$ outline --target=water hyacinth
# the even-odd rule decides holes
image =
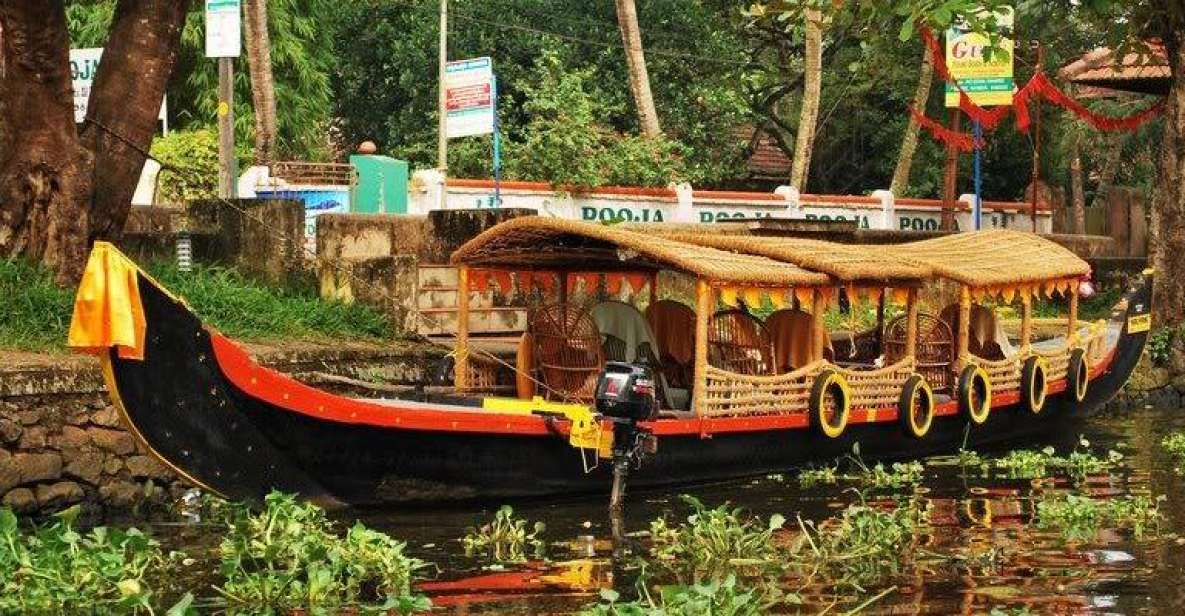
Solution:
[[[134,528],[122,530],[97,527],[84,534],[74,529],[74,523],[80,511],[76,506],[56,515],[53,522],[24,533],[20,530],[17,518],[10,509],[0,507],[0,614],[60,613],[150,613],[158,594],[147,579],[150,575],[157,579],[172,570],[182,557],[178,553],[166,554],[157,542]]]
[[[411,581],[426,564],[405,554],[405,545],[360,523],[354,525],[341,537],[321,509],[313,505],[298,502],[294,496],[274,492],[266,497],[263,511],[257,514],[242,507],[232,507],[227,514],[227,533],[220,546],[223,585],[215,589],[226,599],[229,614],[277,614],[297,610],[325,611],[331,609],[351,608],[366,613],[394,613],[405,614],[429,608],[429,601],[411,592]]]
[[[492,521],[477,528],[471,528],[462,540],[467,556],[482,555],[490,557],[497,563],[526,562],[528,547],[534,557],[542,557],[545,544],[538,536],[547,528],[541,521],[530,525],[527,520],[515,517],[512,507],[503,505],[496,513]]]

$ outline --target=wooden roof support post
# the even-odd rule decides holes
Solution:
[[[1076,343],[1077,333],[1077,323],[1079,299],[1079,283],[1076,278],[1071,284],[1069,299],[1069,310],[1067,324],[1067,345],[1072,347]]]
[[[824,352],[827,347],[827,332],[824,320],[824,316],[826,311],[827,299],[821,289],[815,288],[813,292],[812,321],[812,346],[811,361],[818,361],[824,359]]]
[[[458,268],[458,279],[456,325],[454,384],[457,392],[463,392],[468,389],[469,383],[469,267],[461,264]]]
[[[709,321],[714,311],[714,294],[712,288],[707,280],[699,277],[696,288],[696,319],[694,345],[694,372],[693,409],[697,415],[702,415],[705,403],[707,385],[706,370],[708,363],[708,329]]]
[[[971,309],[971,296],[969,287],[964,285],[960,287],[959,306],[959,330],[957,334],[956,372],[960,372],[967,364],[969,356],[970,317]]]
[[[907,326],[905,346],[905,356],[908,358],[915,358],[916,354],[918,331],[918,317],[919,311],[918,290],[915,288],[910,288],[907,293]]]
[[[1022,307],[1022,316],[1020,328],[1020,337],[1019,341],[1020,351],[1022,355],[1028,355],[1031,350],[1032,326],[1032,296],[1028,293],[1022,293],[1021,297]]]

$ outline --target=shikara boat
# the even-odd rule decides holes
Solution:
[[[1140,356],[1150,327],[1151,270],[1136,280],[1104,321],[1078,319],[1079,285],[1091,273],[1088,264],[1063,247],[1032,234],[1003,230],[970,232],[899,245],[844,245],[813,240],[713,232],[713,228],[608,226],[529,216],[502,223],[480,234],[453,253],[461,297],[516,296],[531,314],[513,358],[491,359],[470,326],[470,302],[458,302],[453,394],[412,400],[350,398],[327,393],[261,366],[108,244],[96,245],[78,295],[70,344],[99,354],[109,390],[127,426],[157,458],[197,485],[234,499],[256,499],[276,488],[326,503],[367,504],[539,496],[608,491],[611,472],[603,460],[613,433],[592,404],[599,375],[608,359],[641,364],[653,373],[658,417],[645,423],[658,449],[630,478],[633,487],[687,484],[770,473],[847,454],[857,442],[867,458],[916,456],[1051,434],[1109,400],[1123,386]],[[491,396],[500,372],[515,381],[516,399]],[[1055,319],[1034,317],[1034,304],[1063,306],[1065,315]]]

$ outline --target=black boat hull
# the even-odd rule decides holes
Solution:
[[[349,421],[327,415],[325,394],[296,386],[270,401],[244,385],[244,379],[271,372],[237,359],[248,371],[232,378],[224,338],[207,330],[187,308],[142,275],[139,286],[148,328],[144,360],[123,360],[113,351],[103,360],[108,385],[130,428],[157,457],[194,483],[231,498],[256,500],[275,488],[324,503],[367,504],[540,496],[608,491],[611,479],[607,463],[586,474],[579,451],[571,447],[564,435],[541,428],[521,433],[457,428],[448,412],[435,412],[440,429]],[[806,463],[825,462],[850,451],[857,441],[865,458],[900,458],[955,451],[961,446],[980,447],[1028,438],[1072,434],[1072,424],[1112,398],[1123,386],[1141,355],[1148,332],[1129,333],[1125,326],[1104,368],[1092,378],[1085,401],[1074,404],[1066,391],[1051,394],[1045,411],[1035,416],[1016,404],[994,407],[986,424],[972,427],[958,414],[939,416],[924,439],[909,437],[893,422],[855,423],[838,439],[827,439],[806,428],[773,424],[722,431],[659,430],[659,452],[630,478],[634,488],[698,483],[778,472]],[[1130,316],[1146,314],[1151,308],[1151,276],[1144,277],[1126,296],[1126,311],[1112,316],[1126,325]],[[391,405],[389,413],[397,425],[405,412]],[[293,412],[303,404],[319,406],[315,411]]]

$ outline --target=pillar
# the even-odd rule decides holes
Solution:
[[[456,390],[463,393],[469,386],[469,273],[469,267],[461,264],[458,268],[458,282],[456,319],[455,370],[454,381]]]
[[[707,280],[699,277],[696,288],[696,320],[694,346],[694,370],[693,409],[697,415],[702,415],[707,384],[706,371],[708,364],[708,322],[714,310],[713,299],[713,291]]]

